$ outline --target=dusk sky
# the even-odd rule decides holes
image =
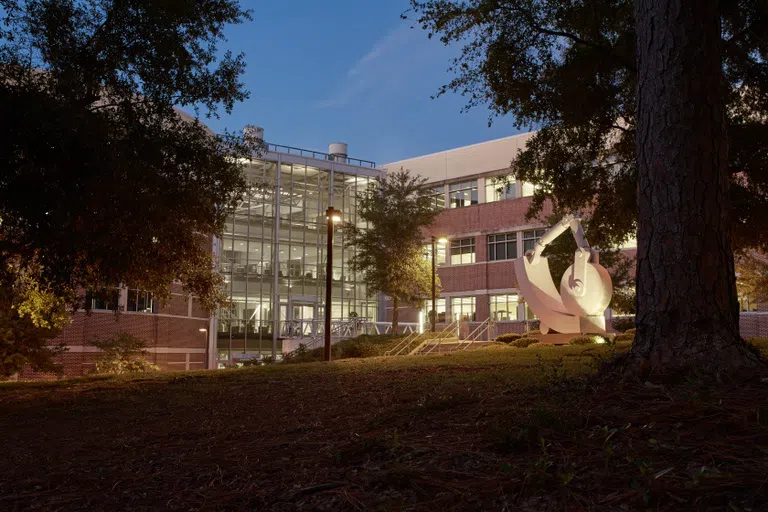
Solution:
[[[490,129],[487,125],[488,109],[479,107],[463,115],[460,111],[465,102],[461,96],[452,94],[436,99],[429,98],[453,76],[447,72],[451,58],[460,48],[446,48],[437,39],[429,40],[426,32],[399,17],[408,7],[408,0],[384,0],[380,1],[338,0],[323,2],[304,0],[275,2],[243,0],[243,5],[254,10],[254,22],[228,28],[226,49],[245,52],[248,65],[245,81],[252,97],[235,107],[232,115],[203,121],[216,131],[239,130],[247,123],[263,126],[267,142],[325,151],[329,142],[348,142],[350,156],[375,161],[379,164],[470,144],[518,133],[511,118],[496,119]]]

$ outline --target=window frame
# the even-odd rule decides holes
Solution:
[[[475,237],[467,237],[469,238],[454,239],[450,240],[450,264],[454,265],[471,264],[476,263],[476,250]],[[472,261],[464,261],[465,254],[470,256],[466,259],[470,259]],[[459,250],[458,254],[455,254],[454,250]],[[458,261],[454,261],[456,256],[458,256]]]
[[[459,182],[449,184],[449,209],[462,208],[479,204],[478,179]],[[467,199],[464,198],[468,192],[469,196],[469,204],[467,204]],[[461,205],[458,201],[458,194],[461,193]]]
[[[515,293],[513,294],[498,294],[489,296],[489,314],[494,321],[517,321],[519,316],[518,311],[518,307],[522,301],[519,293]],[[507,313],[508,318],[498,319],[495,314],[499,311],[494,311],[494,306],[502,305],[507,309],[503,310]],[[514,312],[514,318],[511,318],[510,312]],[[510,304],[514,304],[514,308],[510,310]],[[498,298],[504,298],[504,301],[499,301]],[[515,296],[514,300],[509,299]]]
[[[157,314],[158,310],[158,302],[150,292],[137,289],[128,289],[126,296],[126,311],[129,312],[145,314]],[[143,309],[139,309],[139,304],[141,299],[145,299],[143,303],[145,306]],[[149,303],[149,308],[145,307],[147,303]],[[132,294],[133,296],[133,302],[132,299]]]
[[[477,313],[477,302],[475,296],[463,296],[459,297],[453,297],[450,299],[451,309],[451,317],[455,322],[458,313],[459,316],[459,321],[475,322]],[[467,307],[471,307],[471,315],[465,315],[463,310]],[[456,302],[459,301],[458,307],[459,311],[457,311]]]
[[[487,257],[488,261],[501,261],[515,259],[518,257],[517,241],[517,232],[509,232],[507,233],[500,233],[490,234],[486,236],[487,252]],[[500,246],[503,249],[504,257],[498,257],[499,250]],[[510,257],[509,253],[510,245],[514,248],[514,255]],[[504,239],[498,240],[496,239],[500,237],[504,237]]]
[[[538,228],[531,230],[526,230],[522,232],[523,248],[523,254],[530,250],[534,249],[539,239],[547,232],[547,228]],[[530,249],[527,246],[527,242],[532,242]],[[533,237],[526,236],[533,233]]]
[[[517,182],[514,178],[510,178],[503,183],[494,183],[494,179],[504,177],[503,176],[493,176],[485,178],[485,202],[487,203],[519,198],[517,191]],[[504,190],[502,193],[499,189],[503,186]]]

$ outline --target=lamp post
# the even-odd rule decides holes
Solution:
[[[333,258],[333,248],[334,224],[341,221],[341,212],[330,205],[327,210],[327,252],[326,275],[326,290],[324,336],[324,361],[331,361],[331,309]]]
[[[431,260],[432,270],[432,294],[431,298],[432,306],[432,312],[430,320],[431,322],[431,331],[436,333],[436,322],[437,318],[436,303],[436,248],[437,244],[444,245],[449,241],[444,237],[437,238],[433,235],[431,238],[431,246],[432,256]]]

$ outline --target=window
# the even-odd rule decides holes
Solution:
[[[459,208],[478,204],[478,195],[477,180],[467,181],[468,182],[454,183],[449,185],[450,208]]]
[[[538,229],[524,232],[523,231],[524,252],[534,249],[536,242],[546,233],[547,229]]]
[[[92,310],[100,310],[115,311],[119,303],[120,291],[119,289],[108,290],[103,288],[100,294],[89,290],[86,294],[86,303],[90,308]]]
[[[516,293],[512,295],[494,295],[490,296],[490,309],[491,317],[496,321],[513,321],[518,319],[518,312],[519,297]]]
[[[431,195],[433,198],[435,206],[440,210],[445,209],[445,191],[444,186],[440,185],[442,186],[434,187],[431,191]]]
[[[504,234],[488,235],[488,261],[494,261],[518,258],[517,257],[517,252],[516,233],[508,233]]]
[[[501,176],[491,177],[485,178],[485,188],[486,192],[485,197],[485,202],[493,202],[508,199],[513,199],[517,197],[517,190],[514,178]]]
[[[475,263],[475,242],[474,238],[467,238],[465,239],[455,240],[451,241],[451,265]]]
[[[446,299],[442,298],[437,298],[435,304],[437,312],[437,323],[445,323],[446,319]],[[431,320],[429,314],[432,308],[431,298],[426,300],[424,314],[425,322],[427,325],[431,325]]]
[[[451,311],[453,318],[462,321],[475,321],[475,297],[457,297],[451,299]]]
[[[436,265],[444,265],[446,262],[446,254],[447,250],[445,244],[435,243],[436,249]],[[432,247],[431,243],[425,246],[425,257],[427,262],[431,264],[432,251]]]
[[[157,303],[154,299],[151,293],[138,290],[128,290],[127,305],[127,311],[131,312],[152,313],[157,313]]]
[[[521,192],[521,197],[528,197],[533,195],[536,188],[533,184],[527,183],[522,183]]]

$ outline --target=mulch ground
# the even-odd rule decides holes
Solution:
[[[0,392],[0,454],[0,510],[257,510],[280,511],[311,510],[570,510],[710,510],[753,511],[768,510],[768,378],[709,388],[692,379],[665,386],[636,382],[594,385],[582,380],[558,380],[556,366],[550,384],[531,388],[520,384],[510,367],[429,367],[370,372],[261,372],[257,369],[213,377],[194,375],[121,384],[93,382],[54,388],[23,388]]]

